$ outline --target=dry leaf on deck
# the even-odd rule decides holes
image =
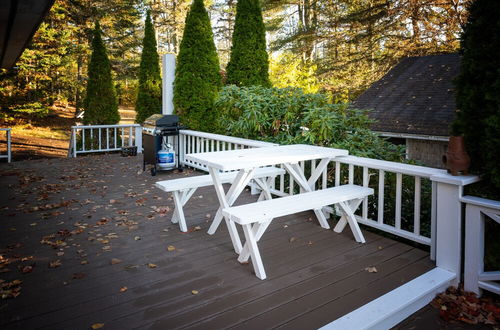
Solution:
[[[62,265],[61,261],[58,258],[57,260],[49,262],[49,268],[56,268]]]
[[[122,260],[117,258],[112,258],[110,262],[111,266],[112,265],[118,264],[122,262]]]
[[[171,245],[170,244],[167,248],[167,251],[171,252],[176,250],[175,246]]]
[[[367,267],[366,266],[365,271],[368,271],[370,273],[377,273],[378,271],[376,267]]]
[[[149,263],[146,265],[150,268],[156,268],[157,266],[157,265],[153,263]]]
[[[127,291],[129,289],[125,286],[123,287],[121,287],[119,291],[122,293]]]
[[[100,329],[104,327],[104,323],[94,323],[96,324],[92,324],[91,327],[93,330]]]
[[[199,293],[200,292],[196,290],[192,290],[191,292],[194,296],[195,295]]]

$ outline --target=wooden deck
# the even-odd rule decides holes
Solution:
[[[106,329],[125,329],[140,328],[163,329],[193,328],[198,329],[266,329],[271,328],[316,329],[433,268],[426,252],[364,230],[367,244],[357,244],[348,229],[340,235],[320,227],[311,212],[276,219],[261,240],[260,249],[269,279],[262,281],[254,276],[251,264],[239,265],[224,224],[213,237],[206,234],[209,218],[217,208],[215,192],[211,187],[200,189],[184,209],[191,232],[183,234],[170,221],[173,203],[170,197],[152,185],[156,181],[197,173],[161,173],[155,178],[141,171],[141,157],[122,158],[116,154],[63,159],[26,161],[0,165],[0,245],[1,251],[0,276],[4,299],[0,299],[0,328],[5,329],[89,329],[92,325],[103,324]],[[245,192],[238,203],[252,201],[257,198]],[[366,267],[375,267],[378,272],[367,272]]]

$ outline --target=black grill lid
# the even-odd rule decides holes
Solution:
[[[179,117],[176,115],[170,115],[154,114],[146,119],[144,122],[144,126],[164,127],[168,127],[177,126],[179,122]]]

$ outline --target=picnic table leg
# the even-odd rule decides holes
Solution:
[[[305,177],[303,172],[298,164],[293,164],[285,163],[284,165],[289,174],[294,178],[301,187],[303,189],[307,192],[311,192],[319,175],[316,173],[321,173],[327,164],[328,166],[329,159],[323,159],[313,173],[309,181]],[[317,208],[319,209],[314,209],[315,214],[322,228],[329,229],[330,227],[324,213],[321,208]]]
[[[243,190],[246,185],[250,180],[253,174],[253,170],[248,171],[240,170],[236,178],[231,187],[226,195],[217,169],[209,168],[209,172],[211,175],[214,183],[214,187],[216,191],[220,204],[220,208],[225,208],[229,207],[235,201],[238,196]],[[239,254],[242,249],[242,245],[235,224],[232,220],[225,218],[226,223],[233,245],[235,252]]]
[[[187,232],[187,227],[183,210],[183,207],[195,192],[197,188],[190,189],[184,190],[180,192],[176,191],[173,192],[173,198],[175,206],[175,209],[172,216],[171,221],[173,223],[179,223],[180,229],[183,232]]]
[[[349,222],[349,226],[357,242],[364,243],[366,242],[359,226],[356,220],[354,213],[355,208],[351,208],[350,204],[358,207],[362,200],[363,199],[358,199],[350,203],[343,202],[337,203],[344,214],[344,219],[341,224],[340,220],[334,230],[336,232],[341,232],[345,226],[344,222]]]
[[[270,219],[267,221],[259,222],[254,224],[252,228],[252,231],[257,242],[258,242],[264,233],[265,231],[271,223],[272,219]],[[241,263],[247,262],[249,257],[250,257],[250,248],[247,240],[244,245],[239,257],[238,256],[238,261]]]
[[[234,181],[226,195],[225,195],[229,206],[232,206],[238,197],[244,189],[250,180],[253,174],[253,169],[252,172],[248,172],[240,171]],[[223,217],[222,214],[222,205],[217,211],[215,215],[211,225],[208,231],[208,234],[213,235],[216,231],[221,222]],[[245,174],[246,172],[246,176],[242,176]]]
[[[246,240],[246,244],[248,244],[254,270],[256,275],[259,279],[264,280],[266,277],[265,269],[264,268],[260,254],[257,244],[257,240],[252,229],[251,223],[243,225],[243,229]]]

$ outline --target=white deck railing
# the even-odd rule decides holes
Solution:
[[[233,137],[222,135],[189,130],[181,130],[179,135],[180,141],[180,147],[179,158],[182,165],[188,166],[206,171],[206,166],[185,159],[185,154],[193,153],[214,152],[219,151],[240,149],[264,147],[278,145],[272,143],[246,139]]]
[[[5,137],[6,141],[5,142],[7,146],[6,151],[8,153],[4,154],[0,154],[0,158],[7,158],[7,160],[10,164],[11,160],[11,128],[0,128],[0,131],[4,131],[5,133]]]
[[[115,151],[119,150],[123,147],[137,146],[137,153],[142,153],[142,127],[138,124],[125,124],[123,125],[88,125],[72,126],[70,145],[68,153],[68,157],[75,157],[80,153],[89,153]]]
[[[375,198],[366,198],[360,212],[357,216],[360,223],[364,224],[419,243],[431,246],[431,255],[434,260],[435,254],[433,241],[435,236],[436,206],[436,184],[432,180],[433,176],[446,174],[445,170],[399,163],[352,156],[343,157],[329,165],[320,178],[318,188],[324,188],[349,183],[354,183],[366,186],[372,186],[376,191]],[[187,130],[182,130],[181,135],[180,159],[181,164],[204,170],[203,166],[186,161],[184,155],[190,153],[206,152],[276,145],[271,143]],[[299,187],[287,173],[277,178],[272,193],[282,197],[299,192]],[[315,168],[316,161],[301,162],[301,167],[307,171]],[[424,197],[422,186],[426,186]],[[393,214],[389,214],[387,209],[393,210]],[[409,194],[413,201],[407,200]],[[391,181],[387,179],[392,175]],[[421,207],[425,204],[426,208]]]
[[[471,196],[465,196],[461,199],[466,205],[465,230],[464,286],[465,290],[481,294],[481,289],[496,293],[500,295],[500,284],[494,281],[500,281],[500,271],[484,271],[485,242],[485,223],[488,218],[495,222],[500,224],[500,202]]]

